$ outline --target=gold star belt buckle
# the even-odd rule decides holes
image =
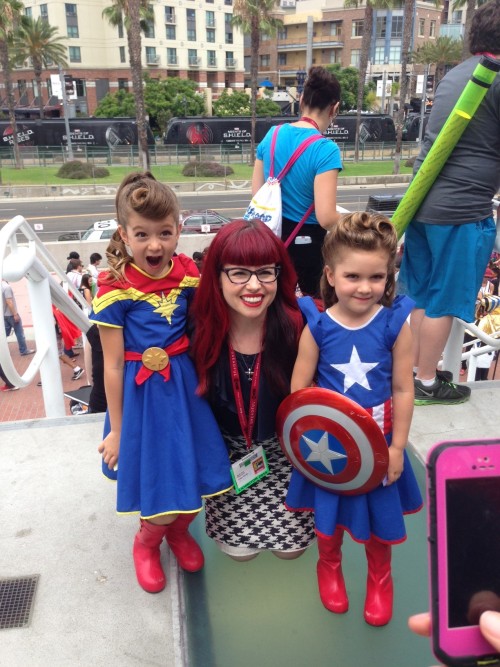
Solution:
[[[142,357],[142,362],[145,368],[152,371],[162,371],[169,363],[169,357],[165,350],[161,348],[157,347],[150,347],[143,352]]]

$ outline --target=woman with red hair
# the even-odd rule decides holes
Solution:
[[[266,549],[283,558],[290,559],[299,556],[314,538],[313,523],[310,513],[291,513],[283,505],[292,468],[281,451],[275,430],[275,418],[277,407],[290,390],[290,381],[303,321],[295,295],[296,275],[283,243],[262,223],[256,220],[236,220],[223,227],[212,242],[204,261],[203,274],[193,305],[195,328],[192,351],[200,381],[199,392],[208,399],[223,434],[234,470],[235,490],[205,501],[207,534],[216,541],[223,552],[238,560],[250,560]],[[240,479],[239,471],[253,470],[252,475]]]

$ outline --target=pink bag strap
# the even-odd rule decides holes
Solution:
[[[325,138],[320,134],[314,134],[303,141],[296,149],[292,155],[284,166],[276,178],[281,181],[291,168],[295,162],[309,146],[311,144],[319,140]]]
[[[307,210],[301,220],[297,224],[293,230],[284,243],[284,244],[287,249],[293,241],[304,224],[314,209],[314,201]]]

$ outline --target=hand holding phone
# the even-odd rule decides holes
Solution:
[[[430,589],[431,595],[433,649],[436,656],[447,665],[461,667],[484,665],[500,665],[500,654],[484,637],[479,628],[479,619],[484,610],[500,611],[500,440],[446,442],[437,444],[429,453],[427,465],[429,520]]]

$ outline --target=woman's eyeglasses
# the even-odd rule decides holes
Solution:
[[[275,266],[273,267],[266,267],[253,271],[243,268],[230,268],[220,270],[225,273],[231,283],[241,285],[248,283],[253,275],[255,275],[260,283],[266,284],[275,282],[277,280],[280,270],[280,266]]]

